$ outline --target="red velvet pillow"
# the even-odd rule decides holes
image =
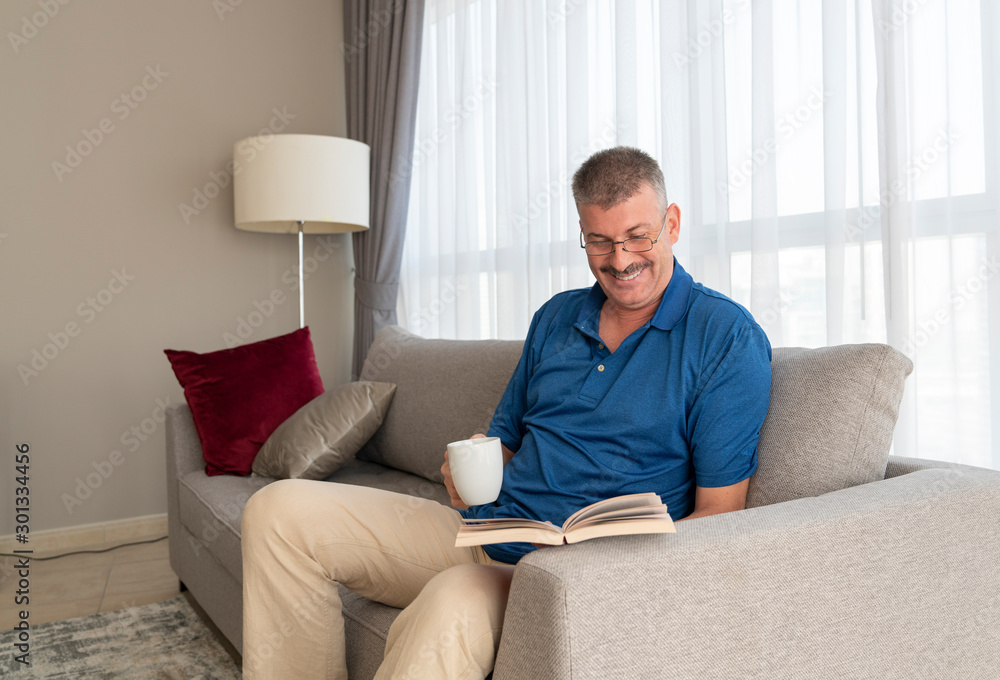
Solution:
[[[275,429],[302,406],[325,392],[315,359],[309,328],[305,327],[289,334],[234,348],[203,354],[186,351],[164,350],[183,389],[202,443],[207,475],[233,474],[248,475],[257,452]]]

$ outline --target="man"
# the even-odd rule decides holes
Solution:
[[[662,173],[653,158],[635,149],[620,147],[596,153],[577,171],[572,185],[580,216],[581,240],[597,283],[593,288],[559,293],[535,314],[518,364],[495,413],[489,432],[503,442],[505,465],[502,492],[495,503],[465,508],[454,489],[446,458],[442,469],[452,502],[467,517],[524,516],[560,524],[574,511],[600,499],[628,493],[656,491],[676,521],[743,509],[749,478],[756,469],[756,446],[770,397],[770,347],[764,333],[741,306],[693,281],[672,256],[680,231],[680,210],[667,202]],[[416,514],[403,521],[391,509],[399,497],[376,489],[290,479],[270,485],[251,497],[243,516],[244,586],[244,673],[246,678],[345,678],[343,628],[337,582],[366,597],[405,609],[392,625],[378,678],[483,678],[492,669],[514,564],[534,546],[516,543],[467,548],[453,548],[460,512],[428,500],[420,504]],[[312,593],[318,593],[315,620],[302,624]]]

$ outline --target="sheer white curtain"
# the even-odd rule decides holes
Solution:
[[[593,283],[577,238],[577,217],[568,185],[575,168],[594,150],[618,144],[639,146],[661,161],[670,199],[683,210],[678,258],[697,279],[747,305],[776,346],[819,346],[850,342],[888,342],[914,359],[894,452],[1000,468],[1000,198],[997,177],[1000,76],[1000,10],[988,0],[861,0],[817,3],[811,0],[566,1],[428,0],[411,200],[398,317],[412,331],[434,338],[524,337],[532,312],[555,292]]]

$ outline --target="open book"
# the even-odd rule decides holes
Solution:
[[[541,521],[518,518],[463,519],[463,524],[458,531],[455,546],[460,547],[510,542],[525,542],[552,545],[578,542],[602,536],[675,532],[675,528],[665,506],[656,493],[641,493],[606,499],[583,508],[569,517],[561,528]]]

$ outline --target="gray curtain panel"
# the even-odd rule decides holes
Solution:
[[[396,301],[410,187],[424,10],[425,0],[344,0],[344,51],[346,72],[348,137],[369,144],[372,150],[370,174],[371,197],[370,230],[352,235],[356,266],[355,287],[355,323],[352,374],[356,380],[377,330],[396,323]]]

